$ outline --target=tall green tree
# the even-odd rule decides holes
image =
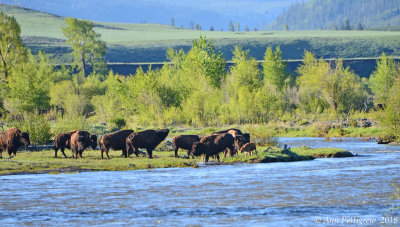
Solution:
[[[0,12],[0,74],[1,72],[0,78],[0,82],[5,82],[10,73],[12,67],[18,64],[26,62],[27,58],[27,50],[23,44],[20,35],[21,31],[19,25],[14,17],[9,16],[2,12]]]
[[[372,74],[370,78],[370,87],[372,92],[374,96],[375,103],[385,104],[388,98],[390,90],[394,83],[395,79],[400,77],[400,71],[397,67],[393,57],[389,57],[384,53],[382,53],[381,59],[377,61],[377,66],[375,70]]]
[[[198,39],[193,40],[191,50],[187,54],[184,61],[183,66],[188,73],[194,74],[195,78],[198,82],[201,77],[205,76],[211,86],[216,87],[221,87],[221,81],[225,75],[225,69],[226,63],[220,51],[217,51],[214,45],[211,41],[207,40],[206,37],[202,36]]]
[[[388,134],[392,136],[396,136],[398,140],[400,137],[400,100],[399,96],[400,88],[400,79],[396,79],[394,82],[392,87],[388,93],[387,102],[386,108],[380,112],[380,113],[378,118],[382,125],[385,129]]]
[[[7,101],[8,109],[12,112],[31,112],[36,109],[43,110],[49,109],[50,97],[50,88],[53,81],[53,68],[49,62],[49,58],[45,55],[39,52],[39,58],[37,59],[31,54],[29,54],[29,60],[25,63],[20,65],[20,67],[14,67],[11,75],[8,79],[9,92],[6,99]]]
[[[101,36],[94,31],[94,27],[93,23],[87,20],[79,20],[75,18],[66,18],[65,21],[67,26],[62,29],[64,35],[67,39],[66,43],[71,45],[73,50],[74,60],[75,64],[80,68],[85,76],[87,76],[89,72],[89,68],[92,67],[94,72],[105,73],[106,66],[105,64],[104,57],[106,50],[106,43],[101,40]]]
[[[278,90],[282,90],[284,88],[285,82],[288,78],[289,76],[287,72],[285,71],[286,69],[287,63],[283,60],[282,53],[279,46],[277,46],[274,52],[270,46],[269,46],[266,51],[264,57],[264,62],[262,63],[264,78],[265,81],[267,81],[278,88]]]

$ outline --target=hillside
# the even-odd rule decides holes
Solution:
[[[247,25],[252,31],[254,27],[261,29],[271,22],[288,7],[298,0],[248,0],[244,1],[238,0],[204,0],[200,1],[186,0],[137,0],[133,1],[125,0],[56,0],[0,0],[0,3],[14,5],[37,10],[67,17],[74,17],[97,21],[125,23],[157,23],[166,25],[170,25],[172,16],[177,27],[191,28],[197,24],[201,26],[203,30],[209,30],[212,25],[218,32],[222,28],[227,32],[230,20],[234,23],[240,22],[242,32]]]
[[[390,55],[400,56],[400,32],[360,31],[287,31],[229,32],[221,32],[199,31],[187,29],[179,29],[169,26],[157,24],[136,24],[95,22],[95,30],[101,34],[102,39],[106,41],[108,48],[106,56],[108,62],[121,62],[125,63],[144,62],[161,62],[166,61],[166,49],[171,48],[189,50],[192,40],[204,35],[209,39],[213,39],[217,49],[223,52],[225,59],[230,60],[232,56],[232,50],[235,45],[241,45],[245,49],[250,49],[250,53],[258,60],[262,60],[267,46],[281,46],[284,58],[289,59],[301,59],[305,50],[314,51],[318,57],[333,58],[354,58],[379,57],[383,51]],[[65,26],[63,18],[58,16],[13,6],[0,5],[0,10],[15,17],[20,24],[24,43],[36,54],[39,50],[44,51],[51,56],[51,62],[58,64],[63,64],[71,62],[71,50],[66,44],[60,28]]]
[[[376,29],[387,30],[400,29],[400,0],[314,0],[312,1],[293,4],[290,8],[277,18],[273,24],[268,27],[272,29],[282,30],[286,23],[291,30],[335,29],[347,30],[352,29]]]

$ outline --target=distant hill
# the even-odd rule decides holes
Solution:
[[[241,26],[241,30],[244,31],[246,24],[252,31],[255,27],[260,30],[271,23],[274,19],[293,3],[298,0],[203,0],[199,1],[193,0],[0,0],[0,3],[8,4],[37,10],[66,17],[76,17],[82,19],[88,19],[94,21],[129,23],[157,23],[167,25],[171,25],[171,19],[173,16],[175,25],[178,27],[192,28],[199,24],[203,30],[209,30],[212,25],[218,32],[222,27],[226,32],[232,19],[234,26],[238,21]]]
[[[294,60],[302,58],[305,50],[314,52],[318,58],[322,57],[327,58],[373,58],[380,57],[383,51],[389,55],[400,56],[400,32],[376,31],[328,31],[324,30],[308,31],[267,31],[235,32],[201,31],[177,28],[172,26],[157,24],[145,24],[98,22],[94,21],[95,29],[107,44],[106,61],[113,64],[122,63],[127,65],[145,63],[158,63],[167,61],[166,52],[169,48],[189,50],[193,39],[197,39],[202,35],[213,41],[217,49],[223,53],[224,58],[228,61],[232,59],[232,53],[235,45],[241,45],[243,49],[250,50],[250,54],[258,60],[262,60],[267,47],[271,46],[274,48],[279,45],[285,59]],[[65,42],[65,38],[60,29],[65,26],[64,18],[59,16],[19,7],[0,4],[0,10],[9,15],[14,16],[20,25],[22,38],[25,45],[30,48],[33,54],[43,51],[50,57],[50,61],[55,64],[67,64],[72,62],[71,48]],[[362,65],[359,75],[369,75],[374,66],[369,61],[366,66]]]
[[[303,2],[294,4],[274,21],[269,27],[271,29],[283,30],[285,24],[287,24],[290,30],[303,30],[326,29],[339,29],[343,30],[354,29],[377,29],[381,30],[400,29],[400,0],[313,0],[308,2]]]

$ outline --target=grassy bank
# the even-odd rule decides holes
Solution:
[[[119,171],[145,169],[160,168],[187,167],[192,167],[197,168],[202,161],[201,157],[193,159],[186,159],[182,158],[176,159],[172,151],[162,152],[155,152],[153,160],[146,157],[120,158],[121,151],[111,151],[111,160],[105,159],[101,159],[99,151],[85,151],[82,159],[60,158],[54,158],[54,150],[47,150],[38,152],[25,152],[17,153],[17,156],[12,159],[0,159],[0,175],[18,174],[61,173],[73,173],[87,171]],[[267,147],[258,147],[258,153],[250,157],[243,154],[233,157],[222,158],[221,160],[224,164],[241,163],[259,163],[282,162],[301,161],[312,160],[316,157],[342,157],[343,150],[327,148],[313,149],[305,147],[299,148],[293,148],[291,152],[286,152],[281,149],[277,148],[270,152],[263,152]],[[184,155],[184,151],[180,150],[180,156]],[[69,151],[65,152],[69,155]]]
[[[292,151],[301,156],[311,156],[315,158],[330,158],[349,157],[354,157],[354,155],[350,152],[341,149],[335,148],[322,148],[314,149],[304,146],[300,147],[292,148]]]

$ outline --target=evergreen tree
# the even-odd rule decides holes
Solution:
[[[240,23],[238,22],[236,22],[235,27],[237,32],[240,32]]]
[[[235,31],[234,26],[232,20],[231,20],[229,24],[229,30],[230,32],[234,32]]]

